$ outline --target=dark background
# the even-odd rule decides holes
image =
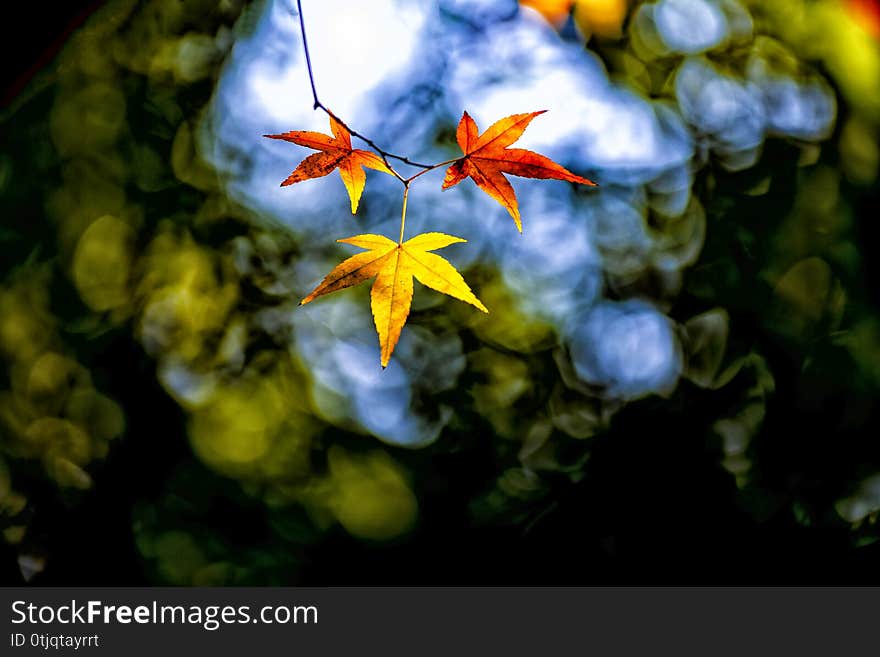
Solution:
[[[469,518],[468,503],[484,489],[493,458],[488,436],[480,436],[458,451],[434,455],[418,488],[421,505],[419,530],[393,545],[372,545],[354,540],[340,530],[296,555],[300,568],[296,583],[304,585],[361,584],[572,584],[576,583],[755,584],[880,584],[880,542],[856,549],[848,525],[831,521],[804,527],[791,511],[791,499],[822,502],[854,474],[853,461],[880,463],[880,416],[876,397],[860,394],[846,387],[847,369],[832,346],[818,353],[827,366],[805,375],[789,344],[767,332],[751,310],[730,310],[742,335],[761,348],[776,378],[776,390],[759,440],[758,479],[764,497],[750,505],[718,462],[718,453],[706,444],[706,429],[724,404],[714,395],[684,382],[671,400],[648,399],[632,405],[616,417],[611,431],[596,443],[582,483],[557,482],[550,497],[525,524],[475,526]],[[63,504],[36,472],[20,473],[41,510],[33,528],[52,557],[46,569],[31,581],[37,585],[151,585],[133,541],[130,522],[134,503],[160,495],[165,480],[190,453],[189,445],[164,427],[182,422],[181,411],[156,383],[151,364],[136,343],[121,334],[93,355],[92,365],[127,414],[128,433],[95,474],[96,485],[74,505]],[[55,55],[68,35],[101,3],[72,0],[61,4],[17,3],[15,20],[2,21],[2,82],[4,105]],[[858,227],[866,265],[864,288],[875,307],[880,304],[878,260],[880,198],[876,189],[857,192]],[[229,513],[236,485],[230,481],[226,489],[212,491],[213,517],[231,542],[265,532],[263,510],[238,506]],[[22,584],[14,547],[0,542],[0,582]],[[426,457],[404,453],[399,458],[415,463]],[[730,248],[710,238],[706,250]],[[670,437],[658,441],[657,426]],[[89,541],[70,540],[88,534]]]

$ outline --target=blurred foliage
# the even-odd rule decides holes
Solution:
[[[619,508],[593,486],[630,466],[637,473],[672,466],[686,445],[701,468],[719,467],[725,492],[757,525],[783,515],[791,525],[837,532],[855,549],[877,541],[880,509],[880,338],[874,218],[880,150],[880,44],[870,3],[796,0],[711,3],[732,28],[730,37],[695,54],[669,47],[652,16],[708,3],[589,0],[520,3],[544,15],[560,33],[596,53],[614,81],[669,106],[685,105],[692,75],[719,75],[729,96],[763,82],[829,91],[836,104],[812,109],[837,117],[829,131],[800,135],[780,124],[752,144],[738,131],[748,118],[733,114],[711,125],[682,109],[696,140],[691,197],[674,210],[676,185],[656,187],[642,214],[607,211],[599,220],[617,229],[631,219],[655,239],[649,268],[627,233],[604,232],[599,243],[607,297],[622,302],[578,328],[587,336],[645,331],[671,336],[674,363],[658,363],[642,343],[621,340],[612,354],[580,356],[550,321],[516,303],[508,280],[494,266],[475,262],[467,278],[493,313],[485,318],[426,297],[414,307],[411,350],[423,350],[419,329],[446,338],[448,349],[417,373],[404,405],[436,424],[440,440],[418,451],[379,442],[337,408],[349,403],[376,404],[328,384],[334,376],[329,362],[304,358],[288,325],[309,263],[295,234],[228,197],[221,177],[205,157],[204,120],[224,59],[268,3],[233,0],[112,0],[101,7],[2,114],[0,283],[0,526],[24,577],[51,576],[65,541],[89,543],[78,551],[103,552],[89,536],[52,537],[58,516],[123,488],[144,454],[143,489],[134,489],[121,523],[146,581],[167,584],[276,584],[333,578],[313,565],[323,552],[344,555],[349,535],[366,551],[434,537],[431,523],[445,514],[462,514],[460,543],[474,527],[515,527],[514,538],[539,530],[555,512],[568,524],[586,523],[566,501]],[[593,536],[596,544],[638,520],[621,513]],[[376,395],[392,394],[394,372],[390,368]],[[652,514],[652,500],[639,498],[638,514]],[[313,325],[326,334],[335,323],[316,318]],[[623,365],[633,352],[641,359],[633,372]],[[343,302],[322,312],[350,313]]]

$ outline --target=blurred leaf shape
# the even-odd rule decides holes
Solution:
[[[38,356],[54,337],[56,320],[49,310],[49,296],[45,281],[49,269],[43,268],[36,271],[27,270],[27,280],[23,277],[5,288],[0,288],[0,354],[22,362],[29,361]]]
[[[628,10],[628,0],[578,0],[574,7],[574,21],[585,35],[593,34],[607,38],[619,38],[622,34],[622,26]]]
[[[42,458],[47,470],[56,482],[63,487],[87,488],[91,486],[91,478],[81,467],[93,458],[92,445],[89,436],[79,427],[68,420],[52,417],[43,417],[32,423],[27,429],[26,436],[35,448],[43,452]]]
[[[531,353],[550,348],[555,344],[556,338],[553,328],[550,324],[520,309],[516,296],[500,277],[494,277],[480,286],[481,294],[487,305],[493,308],[492,317],[472,313],[465,321],[481,341],[513,351],[524,353]]]
[[[23,388],[29,400],[39,412],[52,415],[60,413],[72,391],[91,387],[91,377],[87,369],[75,361],[57,353],[49,351],[40,356],[31,366],[27,376],[27,383]]]
[[[792,21],[791,13],[786,4],[774,9],[783,13],[777,20],[784,25],[782,30],[804,56],[817,56],[822,59],[846,98],[852,103],[852,109],[872,116],[875,120],[880,107],[880,96],[877,91],[880,80],[880,50],[874,37],[866,30],[861,16],[841,10],[840,3],[829,0],[824,2],[804,3],[800,19]],[[816,34],[821,34],[822,38],[816,38]]]
[[[418,504],[401,467],[384,452],[374,451],[365,455],[358,455],[334,445],[327,453],[330,480],[333,485],[330,506],[335,517],[348,532],[357,537],[372,540],[386,540],[401,535],[410,529],[415,522],[418,511]]]
[[[845,300],[845,291],[827,263],[819,257],[808,257],[794,264],[778,281],[775,288],[776,307],[773,316],[774,329],[792,338],[808,340],[814,338],[821,332],[831,332],[836,329],[842,316]]]
[[[761,429],[766,412],[768,399],[775,391],[776,383],[765,359],[756,352],[752,352],[729,366],[716,380],[715,387],[720,387],[738,380],[748,386],[744,392],[737,411],[728,417],[717,420],[711,428],[720,439],[723,456],[721,464],[735,479],[737,486],[741,488],[747,484],[752,466],[752,461],[749,455],[749,447],[753,438]]]
[[[880,387],[880,322],[874,316],[860,320],[853,326],[836,337],[835,341],[847,349],[861,372],[874,387]]]
[[[201,155],[199,142],[189,122],[183,121],[178,128],[172,143],[171,156],[171,165],[173,173],[181,182],[203,191],[213,191],[219,184],[216,171],[210,166]]]
[[[853,16],[858,24],[867,32],[876,39],[880,39],[880,2],[877,0],[846,0],[846,5],[848,10]]]
[[[692,382],[701,387],[710,387],[714,383],[726,350],[729,328],[729,315],[722,307],[701,314],[690,319],[683,325],[684,335],[683,339],[685,363],[683,375]]]
[[[73,280],[84,302],[95,311],[102,312],[124,307],[130,298],[129,282],[133,258],[132,247],[134,240],[134,233],[126,223],[111,215],[106,215],[94,221],[81,236],[74,254],[72,269]]]
[[[685,210],[678,215],[666,216],[659,213],[653,226],[656,242],[655,263],[659,269],[669,272],[676,272],[695,262],[702,250],[706,235],[706,218],[702,204],[693,196]]]
[[[474,384],[470,392],[474,401],[474,406],[478,413],[490,422],[495,432],[501,436],[512,438],[519,424],[515,410],[517,401],[533,389],[534,384],[529,375],[528,365],[521,359],[490,348],[483,348],[469,354],[469,369],[481,375],[482,381]]]
[[[268,138],[288,141],[320,152],[306,157],[297,167],[291,175],[282,182],[280,186],[287,186],[306,180],[325,176],[338,169],[349,196],[352,214],[356,213],[365,186],[366,176],[363,166],[394,175],[379,155],[369,151],[352,148],[350,131],[331,115],[329,119],[333,136],[311,131],[292,131],[280,134],[263,135]]]
[[[570,15],[575,0],[520,0],[520,5],[524,7],[528,7],[534,10],[544,17],[549,22],[558,28],[562,26]]]
[[[511,115],[496,122],[480,135],[475,121],[465,111],[457,128],[457,142],[465,155],[447,168],[443,186],[444,190],[456,185],[469,176],[478,187],[502,205],[510,214],[514,220],[518,230],[522,232],[520,212],[514,190],[504,173],[524,177],[544,179],[556,179],[593,186],[597,184],[575,174],[544,156],[529,150],[507,148],[519,139],[532,120],[547,110]]]
[[[861,523],[866,517],[875,520],[880,512],[880,473],[875,473],[860,482],[855,491],[849,496],[836,501],[835,507],[839,515],[848,522],[857,525]]]
[[[553,357],[559,367],[562,384],[555,387],[549,401],[549,407],[554,427],[571,437],[580,440],[587,439],[607,429],[614,414],[619,408],[621,404],[604,400],[594,395],[590,395],[588,387],[578,379],[573,366],[563,350],[557,350]]]
[[[353,286],[375,277],[375,281],[371,289],[371,308],[381,347],[381,364],[383,368],[387,366],[410,311],[413,293],[413,277],[430,288],[468,303],[488,314],[488,311],[475,295],[455,268],[444,258],[428,252],[467,240],[441,233],[432,232],[422,234],[399,244],[383,236],[372,234],[365,234],[339,240],[368,250],[349,258],[332,270],[315,290],[301,301],[302,306],[321,296]]]
[[[865,185],[875,182],[880,168],[880,148],[878,148],[878,131],[867,122],[858,118],[852,118],[844,125],[841,135],[839,146],[842,160],[841,165],[848,178],[856,183]]]
[[[96,81],[85,86],[81,84],[67,86],[61,93],[51,112],[49,126],[52,139],[62,157],[86,154],[112,145],[126,127],[126,100],[122,90],[105,81]]]
[[[286,358],[275,352],[264,352],[253,358],[253,365],[241,376],[218,386],[194,409],[189,426],[190,439],[195,453],[210,467],[228,476],[279,484],[295,482],[309,476],[311,471],[309,457],[312,436],[317,432],[318,424],[296,400],[304,399],[303,384]]]
[[[228,260],[206,247],[196,244],[188,234],[179,234],[175,229],[162,229],[149,245],[144,256],[140,259],[137,295],[143,304],[139,326],[139,337],[150,354],[164,353],[166,357],[172,355],[184,360],[193,360],[206,352],[208,340],[227,328],[229,314],[238,299],[239,286]]]

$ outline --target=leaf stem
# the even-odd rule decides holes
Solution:
[[[458,161],[463,158],[456,158],[448,160],[436,164],[425,167],[423,170],[407,178],[403,182],[407,185],[419,177],[431,171],[441,167],[446,166]]]
[[[402,206],[400,229],[399,240],[398,244],[402,246],[404,235],[406,218],[407,204],[409,189],[409,182],[405,180],[404,185],[404,190]]]

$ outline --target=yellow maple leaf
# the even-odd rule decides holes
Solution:
[[[413,294],[413,278],[430,288],[471,304],[484,312],[489,312],[471,290],[457,270],[447,260],[429,251],[467,241],[461,238],[437,232],[423,233],[400,244],[380,235],[364,234],[336,241],[357,246],[367,250],[347,259],[334,268],[314,290],[299,303],[304,305],[321,296],[356,285],[375,277],[375,281],[371,289],[371,308],[381,348],[381,364],[383,368],[387,366],[409,313]]]

